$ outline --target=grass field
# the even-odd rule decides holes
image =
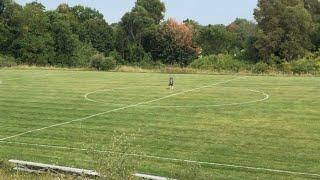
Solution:
[[[284,77],[213,75],[175,75],[175,91],[167,90],[168,74],[146,73],[112,73],[32,70],[0,70],[0,160],[16,159],[83,168],[94,169],[96,161],[89,152],[114,151],[124,153],[138,172],[183,179],[320,179],[320,77]],[[115,143],[114,139],[118,139],[122,143]]]

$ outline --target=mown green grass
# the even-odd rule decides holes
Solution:
[[[126,106],[156,99],[199,87],[205,86],[233,79],[234,81],[166,98],[162,100],[101,115],[85,120],[30,133],[0,142],[0,160],[17,159],[84,168],[95,169],[96,163],[89,150],[61,149],[66,147],[106,151],[112,149],[113,139],[119,135],[128,137],[125,141],[125,153],[132,153],[187,160],[210,162],[320,174],[320,77],[281,77],[251,76],[243,78],[225,75],[174,75],[176,87],[174,91],[168,90],[166,86],[169,75],[153,73],[114,73],[32,70],[0,70],[0,139],[35,129],[61,123]],[[307,179],[317,177],[228,167],[211,166],[157,159],[132,157],[128,156],[138,172],[182,179]],[[267,101],[237,106],[216,106],[223,104],[246,102],[264,98],[262,94],[252,92],[247,89],[256,89],[267,93],[271,96]],[[91,102],[85,99],[83,95],[98,90],[102,90],[87,96],[98,102]],[[36,145],[50,145],[48,147]],[[181,106],[176,108],[171,106]]]

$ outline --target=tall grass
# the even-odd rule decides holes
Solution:
[[[133,175],[139,166],[139,158],[136,156],[134,160],[131,156],[128,156],[128,154],[138,154],[142,152],[131,152],[131,141],[133,141],[135,137],[133,135],[129,135],[116,133],[112,138],[112,143],[107,146],[99,146],[89,149],[87,153],[92,159],[95,164],[95,169],[100,175],[99,179],[117,180],[121,180],[125,179],[128,180],[135,179]],[[97,149],[102,150],[103,151],[97,151]]]
[[[55,179],[69,179],[73,178],[71,176],[57,175],[53,175],[46,173],[39,174],[37,173],[30,173],[15,171],[12,166],[6,163],[0,161],[0,179],[7,180],[31,180],[36,179],[40,180]]]

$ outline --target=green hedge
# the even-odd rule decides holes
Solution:
[[[222,71],[226,71],[237,72],[247,69],[248,65],[249,64],[245,62],[237,59],[230,55],[226,54],[220,54],[216,55],[211,55],[202,57],[195,60],[190,64],[190,67],[193,68],[205,70]]]
[[[300,59],[291,63],[291,71],[295,74],[319,74],[320,72],[320,57],[316,58],[318,59],[305,59],[307,58]]]
[[[264,74],[268,73],[271,67],[271,66],[264,62],[259,62],[253,65],[252,66],[251,71],[256,74]]]
[[[226,54],[220,54],[218,55],[211,55],[202,57],[195,60],[190,64],[191,68],[214,71],[219,72],[223,71],[232,72],[238,72],[243,71],[250,72],[256,74],[280,73],[301,75],[302,74],[309,74],[316,75],[320,74],[320,56],[315,55],[296,60],[294,61],[288,62],[284,60],[278,60],[269,64],[262,61],[258,62],[259,63],[254,64],[234,58],[233,56]]]
[[[102,54],[99,53],[91,57],[90,63],[90,67],[100,71],[106,71],[115,69],[117,64],[116,65],[116,60],[112,57],[106,57]]]

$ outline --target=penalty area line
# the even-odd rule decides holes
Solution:
[[[99,153],[103,153],[118,154],[126,156],[137,157],[151,159],[156,159],[165,161],[178,162],[196,164],[200,165],[204,165],[220,167],[238,169],[244,169],[256,171],[261,171],[282,174],[305,176],[314,177],[320,177],[320,174],[304,172],[293,171],[277,169],[258,167],[239,165],[222,163],[212,162],[199,161],[174,158],[158,156],[148,155],[129,153],[125,153],[109,151],[97,150],[91,150],[83,148],[67,147],[63,146],[51,145],[40,144],[36,144],[17,142],[4,141],[0,141],[0,143],[5,144],[13,144],[27,146],[31,146],[47,148],[65,150],[86,151],[93,151]]]
[[[61,123],[59,123],[44,127],[27,131],[25,132],[10,136],[0,139],[0,141],[8,140],[28,134],[56,127],[73,123],[74,122],[79,122],[83,121],[99,116],[111,113],[116,112],[127,109],[135,107],[142,105],[148,104],[165,99],[175,96],[191,92],[202,89],[214,86],[216,85],[228,83],[236,80],[246,78],[246,76],[244,77],[239,77],[231,79],[224,81],[218,82],[213,84],[200,87],[184,91],[177,93],[172,94],[159,98],[130,105],[118,108],[103,112],[95,114],[81,118],[76,119],[69,121]]]

